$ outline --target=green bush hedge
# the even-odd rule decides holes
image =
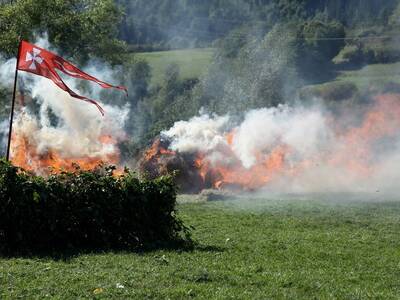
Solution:
[[[48,251],[54,251],[71,249],[132,249],[145,247],[164,246],[177,242],[190,240],[189,231],[175,215],[176,188],[172,177],[167,176],[152,180],[140,180],[129,172],[120,177],[111,176],[113,169],[109,167],[91,171],[83,171],[78,168],[73,172],[65,172],[45,178],[33,175],[10,164],[4,160],[0,160],[0,253],[6,253]]]

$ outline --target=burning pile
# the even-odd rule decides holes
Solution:
[[[63,170],[68,171],[73,171],[78,164],[81,169],[88,170],[93,169],[104,163],[116,165],[119,163],[119,152],[116,146],[116,141],[110,136],[105,135],[100,137],[97,142],[91,144],[92,148],[98,147],[99,151],[94,151],[94,154],[85,156],[81,155],[71,156],[64,156],[64,149],[48,148],[44,147],[42,150],[36,135],[37,131],[25,132],[23,130],[24,126],[18,126],[15,131],[12,137],[12,146],[11,159],[14,164],[27,170],[30,170],[42,175],[52,172],[58,172]],[[20,118],[18,125],[24,124]]]
[[[13,164],[41,175],[45,175],[54,172],[75,170],[77,164],[84,170],[92,169],[103,163],[117,165],[121,162],[118,143],[126,138],[123,128],[128,114],[128,109],[106,105],[106,116],[102,117],[94,107],[87,107],[86,103],[74,100],[63,91],[58,90],[52,83],[45,79],[36,79],[30,88],[33,97],[37,97],[39,102],[39,112],[33,113],[32,107],[20,108],[14,122],[10,158]]]
[[[119,151],[117,146],[117,142],[111,135],[101,135],[92,141],[84,140],[83,142],[88,148],[84,150],[75,144],[73,139],[67,136],[63,136],[57,128],[39,128],[36,120],[27,114],[22,114],[18,117],[12,138],[11,159],[14,164],[27,170],[31,170],[38,174],[43,175],[53,172],[66,171],[71,171],[75,169],[76,165],[85,170],[93,169],[104,163],[116,165],[119,163]],[[77,145],[80,142],[76,141]]]
[[[141,172],[145,174],[151,178],[155,178],[161,175],[170,174],[176,171],[176,179],[181,189],[187,192],[198,193],[204,186],[204,181],[193,163],[195,157],[190,154],[182,154],[168,149],[170,144],[168,140],[157,138],[149,149],[146,150],[139,164]]]
[[[153,176],[176,170],[181,174],[178,180],[184,191],[198,191],[205,188],[226,189],[255,190],[263,188],[276,188],[280,190],[309,192],[334,190],[339,191],[370,191],[383,188],[392,189],[400,176],[400,170],[394,163],[400,161],[400,95],[386,94],[375,98],[374,102],[367,106],[360,119],[353,117],[335,116],[319,107],[305,108],[292,108],[284,105],[276,108],[254,110],[247,113],[240,124],[234,124],[229,117],[202,115],[187,121],[179,121],[170,129],[161,133],[161,137],[147,151],[141,161],[141,168]]]
[[[63,58],[54,53],[47,50],[52,48],[48,41],[46,36],[38,39],[37,43],[31,44],[25,41],[21,41],[18,60],[10,59],[0,64],[0,79],[3,86],[11,86],[16,82],[19,92],[16,103],[18,107],[14,110],[16,114],[12,133],[10,158],[13,163],[18,166],[42,175],[63,170],[74,170],[78,164],[82,169],[93,169],[102,163],[109,164],[118,164],[120,160],[118,143],[125,139],[124,129],[129,110],[128,103],[123,108],[113,105],[99,104],[91,99],[112,99],[112,94],[103,96],[104,89],[114,89],[127,91],[125,87],[107,84],[115,78],[115,72],[107,66],[100,63],[87,62],[85,71],[79,69]],[[1,127],[1,136],[8,136],[8,129]],[[18,72],[13,82],[16,63]],[[105,117],[102,117],[97,108],[103,114],[105,109]],[[96,79],[101,78],[107,81]]]

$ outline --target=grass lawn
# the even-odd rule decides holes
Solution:
[[[212,57],[214,53],[214,48],[205,48],[203,49],[189,49],[165,51],[138,53],[134,54],[136,58],[146,60],[150,65],[152,72],[152,77],[151,81],[152,85],[156,85],[162,82],[167,66],[172,63],[178,64],[180,68],[180,79],[197,78],[206,72],[208,67],[212,61]],[[358,70],[340,71],[335,79],[322,84],[317,84],[309,86],[324,88],[325,85],[334,84],[338,82],[348,82],[353,83],[361,90],[372,86],[382,86],[388,83],[396,83],[400,84],[400,62],[396,63],[380,64],[374,64],[368,65]]]
[[[161,82],[165,73],[167,66],[172,63],[175,63],[179,65],[181,74],[181,79],[193,78],[197,78],[203,74],[207,69],[212,60],[212,58],[214,51],[212,48],[205,48],[203,49],[196,49],[178,50],[154,52],[138,53],[134,54],[137,58],[146,60],[150,65],[153,75],[152,80],[152,84],[157,84]]]
[[[349,71],[344,71],[340,72],[336,80],[341,81],[351,82],[358,86],[361,89],[366,87],[371,84],[377,85],[392,82],[396,83],[400,83],[400,63],[393,63],[389,64],[376,64],[368,65],[364,67],[359,70]]]
[[[318,94],[321,93],[329,100],[330,99],[328,95],[335,92],[340,94],[344,83],[350,83],[355,85],[359,91],[362,91],[372,87],[380,89],[384,88],[386,84],[393,83],[400,84],[400,62],[396,63],[384,64],[372,64],[356,70],[339,71],[336,77],[330,81],[322,83],[309,85],[304,88],[313,91]]]
[[[303,299],[364,299],[368,298],[387,299],[400,299],[400,202],[364,202],[346,201],[336,202],[320,200],[250,200],[179,204],[179,213],[186,223],[195,226],[194,237],[200,245],[193,251],[160,250],[144,253],[118,253],[84,254],[65,260],[56,260],[49,258],[0,258],[0,299],[42,299],[46,297],[60,299],[94,298],[103,299],[264,299],[272,298]]]

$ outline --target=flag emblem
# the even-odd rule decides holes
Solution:
[[[122,86],[115,86],[100,80],[86,73],[61,57],[49,51],[29,43],[21,40],[17,69],[23,71],[35,74],[52,80],[58,87],[67,92],[70,96],[93,104],[98,108],[102,115],[104,115],[104,110],[96,101],[81,95],[70,89],[60,76],[58,72],[61,72],[71,77],[94,82],[103,88],[114,88],[125,91],[127,95],[127,89]]]
[[[43,60],[43,58],[39,56],[41,50],[36,48],[33,48],[32,52],[26,52],[26,62],[30,62],[31,60],[31,64],[29,65],[29,69],[34,70],[36,70],[36,64],[42,64]]]

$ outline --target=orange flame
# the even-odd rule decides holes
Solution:
[[[26,136],[14,133],[12,137],[12,141],[11,160],[13,164],[26,170],[31,171],[40,175],[47,175],[51,173],[58,173],[62,171],[74,171],[77,165],[84,170],[92,170],[104,163],[114,165],[118,165],[119,161],[119,151],[100,157],[65,157],[60,153],[51,149],[42,154],[37,152],[37,146],[31,143],[29,138]],[[107,134],[99,138],[99,143],[116,145],[116,140]],[[124,171],[120,168],[114,171],[114,175],[121,175]]]
[[[349,130],[342,133],[339,132],[338,135],[342,142],[343,147],[328,159],[329,163],[333,165],[345,165],[350,170],[363,176],[367,176],[374,172],[375,163],[372,150],[373,146],[379,144],[379,141],[384,138],[392,137],[400,132],[400,95],[390,94],[386,94],[375,97],[375,102],[364,117],[359,127],[350,128]]]
[[[161,141],[159,138],[155,140],[155,141],[150,148],[145,151],[144,156],[144,160],[146,161],[157,160],[163,155],[175,155],[175,152],[165,148],[161,145]]]
[[[236,134],[235,129],[225,135],[227,146],[223,151],[223,159],[210,161],[206,153],[196,153],[193,164],[203,180],[205,188],[210,187],[218,189],[230,188],[234,187],[249,190],[258,189],[267,185],[282,175],[292,177],[298,176],[303,172],[311,168],[317,168],[322,165],[343,169],[361,178],[367,177],[375,171],[376,165],[374,161],[374,148],[381,139],[389,138],[400,133],[400,95],[387,94],[378,96],[365,114],[359,125],[348,128],[336,125],[340,122],[339,118],[333,120],[336,129],[335,133],[337,142],[337,148],[326,150],[311,157],[304,158],[300,157],[294,162],[287,159],[294,150],[282,143],[271,149],[255,153],[256,162],[251,168],[245,168],[232,149]],[[162,154],[173,155],[177,154],[172,151],[163,148],[156,142],[146,153],[146,159],[161,159]]]

